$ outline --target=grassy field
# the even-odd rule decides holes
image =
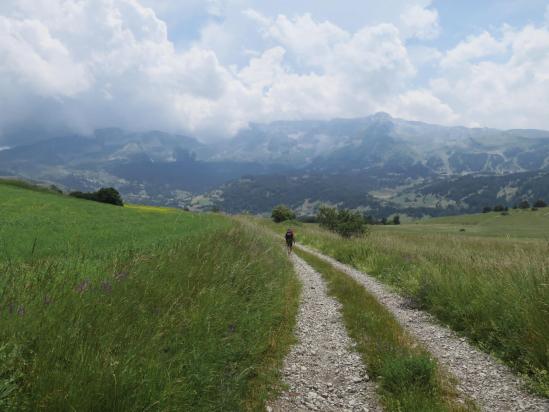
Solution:
[[[321,274],[327,282],[329,291],[342,305],[342,314],[349,334],[357,344],[357,350],[361,354],[370,374],[378,383],[378,392],[386,410],[391,411],[425,412],[430,411],[471,411],[477,409],[471,402],[463,404],[458,401],[453,383],[440,371],[435,360],[405,332],[394,316],[356,281],[310,253],[297,250],[297,254],[303,258]]]
[[[374,227],[378,230],[394,230],[398,232],[429,233],[439,234],[443,233],[460,235],[464,236],[503,237],[530,239],[543,239],[549,241],[549,208],[543,208],[536,211],[526,210],[510,210],[506,216],[496,212],[435,218],[396,226]]]
[[[360,239],[345,240],[316,226],[293,223],[298,241],[312,246],[326,254],[369,273],[408,296],[420,307],[434,314],[442,321],[461,333],[468,336],[482,348],[498,356],[519,372],[528,376],[534,391],[549,397],[549,289],[549,243],[544,237],[549,231],[549,208],[536,211],[512,211],[508,217],[496,213],[435,219],[398,226],[374,226],[368,236]],[[264,222],[281,234],[288,224],[278,226]]]
[[[198,215],[167,209],[133,206],[123,208],[0,184],[0,410],[156,411],[203,410],[258,410],[279,382],[278,367],[292,340],[291,333],[297,307],[299,286],[284,254],[264,233],[219,215]]]

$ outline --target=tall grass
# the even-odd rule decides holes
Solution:
[[[283,251],[260,232],[218,216],[196,216],[184,213],[120,208],[60,197],[10,188],[9,193],[0,186],[0,206],[10,217],[2,215],[9,228],[3,230],[3,241],[23,242],[25,246],[11,245],[8,256],[0,259],[0,410],[156,411],[205,410],[258,410],[280,383],[278,368],[293,338],[291,334],[297,306],[298,284]],[[50,230],[55,241],[41,238],[42,251],[38,254],[29,253],[29,240]],[[25,204],[18,210],[9,206],[15,202]],[[119,233],[124,233],[131,239],[126,245]]]
[[[357,349],[362,356],[373,378],[379,382],[378,391],[387,411],[407,411],[411,412],[438,411],[454,411],[477,410],[472,403],[459,403],[456,398],[456,392],[451,382],[438,369],[436,361],[405,332],[393,315],[356,281],[310,253],[298,250],[297,253],[316,269],[327,281],[329,291],[342,305],[342,313],[349,334],[357,343]]]
[[[539,393],[549,397],[549,267],[549,245],[546,241],[534,239],[495,238],[445,234],[413,232],[403,229],[373,230],[369,236],[360,239],[346,240],[312,225],[301,225],[296,228],[297,240],[314,247],[344,263],[350,264],[375,276],[382,281],[393,286],[401,293],[408,296],[420,307],[432,313],[455,330],[468,336],[482,348],[493,353],[521,373],[529,377],[533,388]]]

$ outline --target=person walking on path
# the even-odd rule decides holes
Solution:
[[[290,255],[292,251],[294,243],[295,243],[295,238],[293,230],[290,228],[286,231],[285,238],[287,247],[288,255]]]

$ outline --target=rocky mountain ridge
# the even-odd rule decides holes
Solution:
[[[266,212],[273,204],[285,202],[307,215],[322,201],[384,214],[404,208],[410,214],[436,214],[476,210],[482,202],[503,200],[508,203],[516,201],[516,196],[531,197],[544,195],[537,172],[549,172],[549,132],[538,130],[500,130],[483,128],[447,127],[393,118],[384,112],[363,118],[322,121],[281,121],[268,124],[252,124],[232,138],[207,144],[191,137],[160,132],[133,133],[114,128],[97,130],[91,137],[71,135],[41,140],[38,136],[30,140],[35,142],[0,150],[0,170],[8,174],[55,183],[69,190],[95,190],[101,186],[116,186],[129,201],[202,209],[216,206],[231,212],[243,211]],[[521,190],[529,185],[534,188],[527,191]],[[483,188],[476,188],[482,180]]]

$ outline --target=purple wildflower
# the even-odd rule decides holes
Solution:
[[[87,291],[90,287],[91,285],[91,281],[88,279],[86,279],[82,281],[74,288],[75,292],[82,294]]]
[[[102,281],[100,285],[100,288],[104,293],[109,294],[111,293],[113,289],[111,283],[107,281]]]

